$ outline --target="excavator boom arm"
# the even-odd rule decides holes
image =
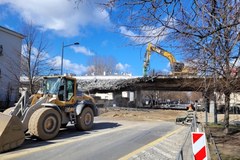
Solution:
[[[154,44],[149,43],[147,47],[146,53],[145,54],[145,58],[143,68],[143,75],[144,77],[147,76],[147,70],[149,66],[151,54],[151,52],[155,52],[167,58],[169,61],[174,72],[175,71],[181,71],[184,66],[184,64],[182,63],[178,63],[173,55],[169,52],[160,47],[156,46],[152,45]]]
[[[147,48],[151,50],[149,51],[153,51],[165,57],[169,60],[171,64],[175,63],[176,61],[175,57],[169,52],[160,47],[156,46],[153,46],[150,42],[148,45],[150,46]]]

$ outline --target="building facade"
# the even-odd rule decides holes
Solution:
[[[16,32],[1,26],[0,27],[0,110],[2,110],[8,107],[13,105],[17,99],[19,94],[19,83],[21,68],[21,57],[22,41],[24,37],[22,34]]]

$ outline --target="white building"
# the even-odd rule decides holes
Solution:
[[[231,93],[230,96],[230,106],[232,106],[239,105],[240,103],[240,93]],[[221,95],[217,94],[217,103],[220,105],[224,105],[225,103],[225,95],[223,94]]]
[[[21,34],[1,26],[0,27],[0,110],[9,106],[13,105],[13,103],[17,100],[18,96],[19,86],[19,82],[21,67],[21,55],[22,39],[25,37]]]

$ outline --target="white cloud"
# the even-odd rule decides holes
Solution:
[[[124,35],[132,37],[136,37],[138,35],[134,33],[126,28],[127,27],[122,26],[120,28],[119,26],[120,32],[120,33],[124,34]]]
[[[129,64],[125,64],[119,63],[117,64],[116,65],[116,70],[126,72],[129,67],[130,69],[130,65]]]
[[[142,44],[150,42],[154,44],[155,44],[160,41],[162,41],[167,37],[168,31],[168,30],[163,27],[155,28],[157,27],[148,26],[142,27],[139,35],[134,33],[133,31],[127,29],[126,27],[122,26],[119,29],[121,33],[128,37],[132,41],[138,44]]]
[[[109,13],[104,9],[100,8],[97,4],[97,0],[87,1],[81,1],[78,5],[72,0],[24,0],[24,2],[21,0],[3,0],[0,4],[7,4],[10,10],[13,10],[22,17],[25,22],[32,22],[33,24],[38,26],[44,30],[52,30],[56,32],[62,36],[75,36],[79,34],[79,28],[84,27],[88,25],[98,26],[107,26],[111,24],[110,22]]]
[[[36,59],[37,57],[38,61],[43,61],[51,57],[49,55],[46,51],[43,51],[45,50],[39,51],[36,47],[32,46],[31,49],[31,56],[32,54],[31,59],[31,61],[36,61]],[[22,54],[26,56],[27,55],[28,55],[27,49],[27,45],[25,44],[23,44],[22,47]]]
[[[88,56],[92,56],[96,54],[85,47],[83,46],[73,46],[70,48],[73,48],[76,53],[81,53]]]
[[[77,75],[80,75],[84,73],[88,70],[88,67],[85,66],[81,64],[72,63],[71,61],[67,59],[63,59],[63,71],[67,71],[69,73],[73,73]],[[53,67],[57,69],[61,67],[61,57],[59,56],[54,57],[51,61],[52,68]]]
[[[127,28],[123,26],[119,27],[120,33],[121,33],[127,36],[132,41],[138,44],[142,44],[150,42],[154,44],[155,44],[166,39],[166,38],[170,32],[170,30],[163,26],[158,27],[152,26],[148,26],[146,25],[138,29],[139,33],[139,34],[134,33],[134,31],[132,31]],[[165,21],[167,21],[169,26],[173,26],[175,21],[171,18],[167,17],[166,16]]]

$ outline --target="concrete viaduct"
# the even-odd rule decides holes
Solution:
[[[188,77],[172,77],[166,76],[146,77],[116,77],[118,76],[113,77],[103,76],[105,77],[100,76],[96,76],[95,78],[88,79],[87,77],[83,78],[76,77],[78,80],[79,87],[84,90],[88,90],[92,93],[100,92],[99,93],[113,92],[115,96],[116,95],[120,94],[121,91],[131,91],[135,92],[135,104],[140,107],[141,105],[141,97],[142,99],[141,92],[143,90],[148,90],[171,91],[191,91],[202,92],[205,99],[205,102],[208,108],[210,101],[210,97],[214,90],[214,78]],[[219,80],[215,83],[216,91],[223,91],[225,87],[223,80],[221,83]],[[240,79],[236,79],[234,86],[234,92],[240,92],[240,84],[239,86]]]

